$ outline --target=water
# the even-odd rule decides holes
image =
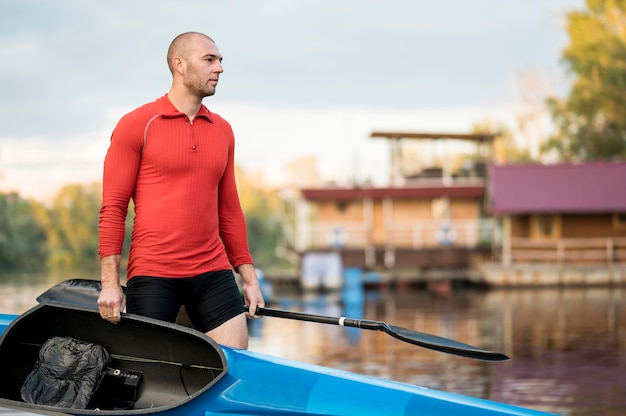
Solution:
[[[626,414],[626,288],[523,289],[482,291],[458,290],[444,296],[413,289],[368,291],[343,303],[340,294],[281,297],[273,307],[324,315],[371,319],[452,339],[509,355],[512,360],[497,363],[480,361],[429,350],[402,342],[382,332],[269,317],[251,321],[251,350],[281,357],[467,395],[499,401],[564,415],[614,416]],[[0,283],[0,312],[20,313],[35,305],[35,297],[60,279],[47,278]]]

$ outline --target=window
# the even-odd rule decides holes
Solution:
[[[622,230],[626,229],[626,213],[614,213],[613,216],[613,225],[615,229]]]
[[[555,215],[537,215],[532,218],[533,229],[531,232],[535,237],[540,238],[553,238],[558,237],[559,232],[558,227],[558,217]]]

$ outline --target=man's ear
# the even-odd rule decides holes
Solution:
[[[185,62],[182,58],[178,56],[174,56],[172,59],[172,66],[175,71],[180,75],[184,75],[186,67],[186,63]]]

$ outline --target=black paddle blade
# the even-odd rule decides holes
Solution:
[[[511,358],[501,353],[486,350],[472,346],[453,340],[425,333],[391,325],[385,323],[381,323],[381,330],[398,339],[415,345],[434,350],[464,357],[487,361],[505,361]]]
[[[65,305],[76,306],[98,310],[97,301],[101,288],[101,282],[97,280],[81,279],[70,279],[53,286],[36,298],[39,303],[51,303]]]

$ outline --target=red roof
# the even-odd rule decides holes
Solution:
[[[626,212],[626,163],[596,162],[583,164],[531,165],[493,165],[489,167],[488,182],[488,189],[491,211],[496,214],[561,213],[597,213]]]
[[[311,201],[321,201],[358,200],[367,198],[380,199],[387,197],[391,197],[397,199],[419,199],[443,197],[446,196],[452,198],[482,198],[484,194],[484,188],[482,185],[464,186],[453,186],[414,186],[377,188],[373,187],[331,188],[316,188],[302,189],[301,192],[305,199]]]

